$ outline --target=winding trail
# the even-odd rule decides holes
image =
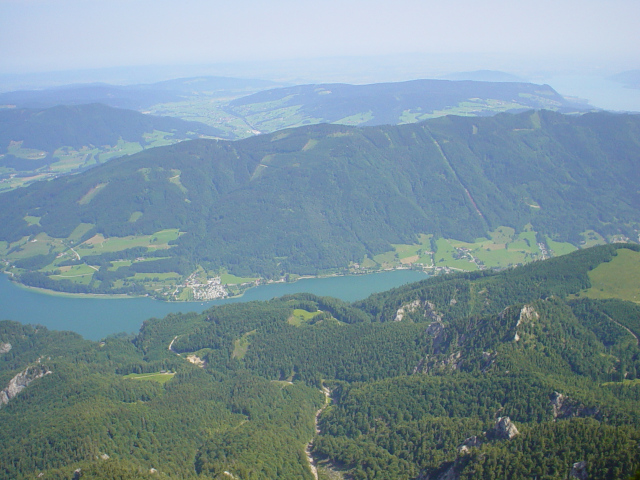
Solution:
[[[175,342],[178,337],[179,336],[175,336],[171,342],[168,347],[168,350],[172,352],[177,354],[178,353],[174,351],[172,347],[174,342]]]
[[[315,426],[315,430],[316,434],[322,433],[319,427],[318,422],[319,417],[325,409],[330,403],[330,390],[323,385],[321,390],[325,397],[325,401],[323,406],[316,413],[314,422]],[[308,443],[305,450],[306,454],[309,464],[310,469],[315,479],[318,480],[318,476],[316,463],[311,453],[313,445],[313,438]]]
[[[636,345],[640,347],[640,338],[631,330],[627,327],[621,324],[617,321],[607,315],[605,315],[609,320],[628,331],[628,333],[634,337],[636,341]]]

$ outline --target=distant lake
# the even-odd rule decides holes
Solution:
[[[6,275],[0,275],[0,320],[12,320],[27,324],[39,324],[53,330],[70,330],[80,334],[87,339],[98,340],[112,334],[121,332],[136,333],[144,320],[153,317],[161,318],[170,313],[195,311],[200,312],[214,305],[259,300],[266,300],[292,293],[309,292],[321,296],[333,296],[349,302],[365,298],[371,294],[427,278],[426,273],[410,270],[397,270],[386,272],[355,276],[346,276],[305,279],[292,283],[276,283],[252,288],[239,298],[199,302],[165,302],[148,298],[96,298],[68,297],[43,293],[20,287],[9,280]]]

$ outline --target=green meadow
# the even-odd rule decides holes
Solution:
[[[636,252],[628,249],[618,249],[618,255],[609,262],[601,264],[588,273],[592,287],[582,292],[581,295],[593,299],[602,299],[613,298],[640,303],[640,252]]]

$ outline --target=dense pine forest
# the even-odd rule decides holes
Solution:
[[[640,467],[640,347],[640,305],[618,298],[594,299],[592,274],[605,264],[617,264],[621,251],[633,258],[640,254],[640,246],[614,243],[499,272],[482,271],[436,277],[374,295],[355,304],[309,294],[211,308],[201,314],[175,314],[146,321],[137,336],[115,335],[93,343],[74,334],[0,321],[0,478],[23,479],[119,478],[268,479],[454,479],[564,479],[586,473],[589,479],[629,479]]]

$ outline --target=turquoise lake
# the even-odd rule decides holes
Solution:
[[[200,312],[212,306],[221,304],[259,300],[267,300],[291,293],[308,292],[323,296],[333,296],[349,302],[365,298],[373,293],[384,291],[404,284],[426,279],[427,275],[422,272],[409,270],[398,270],[365,275],[318,278],[300,280],[294,283],[277,283],[250,288],[242,297],[204,302],[176,302],[172,303],[146,298],[95,298],[67,297],[47,294],[20,287],[9,280],[6,275],[0,275],[0,320],[12,320],[27,324],[39,324],[53,330],[68,330],[76,332],[88,339],[98,340],[112,334],[121,332],[134,333],[138,331],[143,321],[152,317],[163,317],[170,313],[195,311]]]

